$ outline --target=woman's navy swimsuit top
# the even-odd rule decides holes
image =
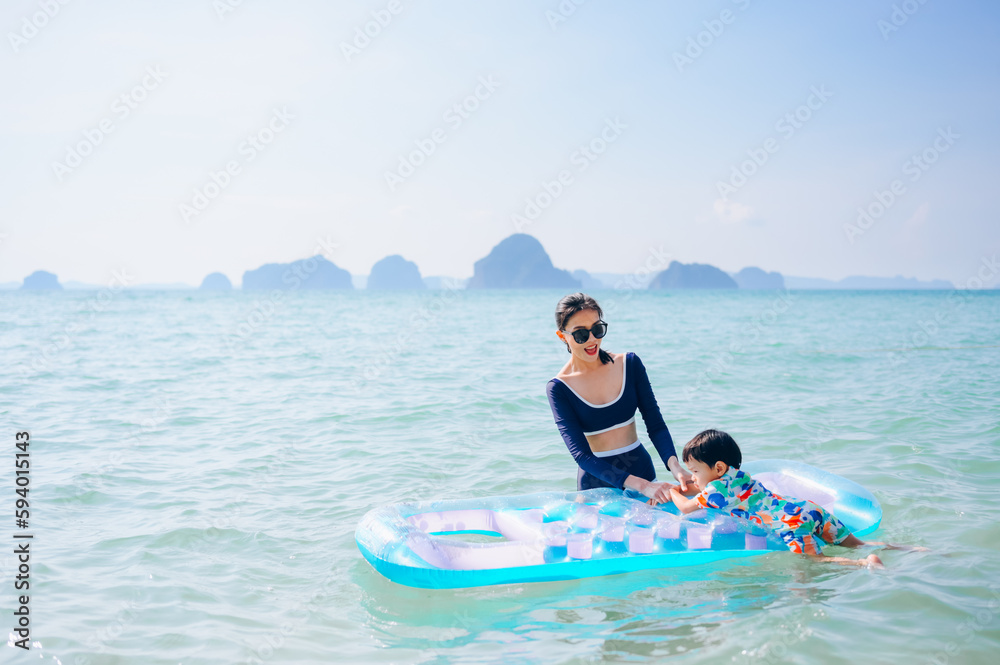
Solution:
[[[642,361],[631,351],[625,354],[622,388],[617,398],[605,404],[596,405],[586,401],[558,378],[551,378],[546,387],[548,400],[554,416],[554,420],[569,450],[581,469],[622,489],[629,474],[628,470],[612,463],[613,458],[596,456],[592,451],[586,437],[626,425],[634,421],[637,406],[645,423],[648,435],[666,466],[668,459],[676,455],[671,435],[661,415]]]

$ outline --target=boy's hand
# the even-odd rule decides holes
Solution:
[[[676,486],[671,488],[671,500],[679,511],[684,514],[687,514],[702,509],[701,504],[696,500],[683,495]]]

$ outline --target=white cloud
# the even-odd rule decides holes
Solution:
[[[752,217],[753,211],[749,206],[730,201],[728,202],[720,199],[715,201],[713,208],[716,215],[720,220],[726,223],[736,224],[747,220]]]

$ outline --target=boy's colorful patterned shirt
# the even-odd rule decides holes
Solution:
[[[816,554],[820,552],[820,541],[836,544],[848,537],[850,532],[845,525],[819,505],[807,500],[787,499],[771,492],[762,484],[741,470],[730,467],[724,475],[708,484],[695,498],[701,506],[727,512],[735,517],[744,518],[779,535],[793,551]]]
[[[762,512],[772,518],[781,512],[780,506],[785,500],[766,489],[763,485],[741,470],[731,467],[719,478],[710,482],[695,498],[702,507],[728,512],[734,516],[748,518]],[[765,521],[763,517],[759,520],[753,520],[759,523]],[[768,510],[773,507],[778,510]]]

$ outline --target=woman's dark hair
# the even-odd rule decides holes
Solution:
[[[595,311],[600,319],[603,319],[603,313],[596,300],[590,296],[581,292],[564,296],[558,303],[555,312],[555,319],[559,330],[565,332],[565,325],[571,317],[580,311],[587,310]],[[603,365],[614,361],[612,356],[601,348],[599,352],[599,357]],[[572,353],[569,344],[564,342],[568,352]]]
[[[692,458],[712,468],[717,461],[721,461],[732,467],[739,469],[742,459],[741,451],[733,438],[728,434],[719,430],[709,429],[698,434],[687,443],[683,450],[683,459],[685,463]]]

